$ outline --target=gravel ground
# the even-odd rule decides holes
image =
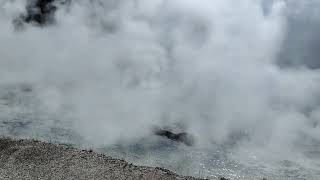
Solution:
[[[198,178],[180,176],[168,170],[161,168],[138,166],[129,163],[123,160],[117,159],[93,152],[89,150],[80,150],[64,145],[60,145],[31,140],[18,140],[4,137],[0,139],[0,179],[80,179],[89,179],[132,180],[136,180],[140,179],[147,180],[174,180],[178,179],[195,180]]]

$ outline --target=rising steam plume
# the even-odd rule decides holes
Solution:
[[[53,126],[57,121],[64,123],[87,142],[98,145],[135,141],[150,135],[152,128],[156,126],[171,126],[182,129],[195,136],[197,147],[210,147],[214,144],[235,144],[235,152],[242,153],[249,147],[256,150],[266,159],[286,155],[288,159],[292,159],[291,153],[305,154],[304,146],[312,147],[320,143],[320,89],[319,54],[320,40],[316,35],[319,31],[319,14],[317,10],[320,6],[317,1],[247,0],[122,0],[83,0],[73,1],[68,5],[58,5],[54,23],[45,27],[40,27],[32,23],[24,23],[22,29],[16,30],[13,20],[25,12],[26,0],[0,0],[0,86],[19,84],[26,84],[31,87],[42,113],[20,104],[19,109],[26,109],[31,111],[32,116],[47,127]]]

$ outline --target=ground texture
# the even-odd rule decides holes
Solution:
[[[0,138],[0,179],[78,179],[76,180],[92,179],[99,180],[99,179],[122,180],[174,180],[178,179],[185,180],[196,180],[196,178],[180,176],[163,168],[136,166],[125,161],[113,158],[87,150],[80,150],[64,145],[60,145],[31,140],[17,140],[9,138]]]

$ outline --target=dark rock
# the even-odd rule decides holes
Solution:
[[[154,134],[160,136],[165,137],[173,141],[179,142],[183,143],[188,146],[192,146],[194,143],[194,138],[192,136],[185,132],[178,133],[174,133],[169,130],[163,129],[155,129],[154,132]]]
[[[19,18],[15,19],[13,23],[16,27],[20,27],[25,23],[30,23],[42,26],[51,24],[55,22],[55,21],[54,17],[59,5],[66,4],[71,2],[71,0],[29,0],[26,7],[26,14],[22,14]]]
[[[222,177],[218,180],[231,180],[229,179]]]
[[[27,14],[23,19],[25,22],[30,23],[32,22],[41,25],[43,25],[51,23],[55,20],[53,19],[54,15],[55,11],[56,13],[57,8],[55,4],[54,3],[55,0],[34,0],[29,2],[26,8],[27,12]]]

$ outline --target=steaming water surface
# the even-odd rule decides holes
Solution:
[[[0,0],[0,135],[32,138],[61,143],[71,144],[76,147],[89,148],[142,165],[161,166],[185,175],[215,178],[222,176],[238,179],[252,179],[256,177],[272,179],[320,179],[320,75],[317,63],[320,40],[315,38],[319,30],[318,1],[304,3],[300,1],[212,0],[195,1],[189,0],[83,1],[78,1],[59,7],[53,24],[43,27],[32,24],[23,24],[18,27],[12,22],[24,11],[26,0]],[[194,135],[196,142],[195,146],[190,147],[153,135],[151,131],[154,126],[176,128]]]
[[[270,179],[317,179],[320,175],[319,166],[320,168],[320,142],[314,142],[305,146],[303,141],[301,149],[304,154],[280,155],[275,155],[276,159],[265,158],[263,153],[280,153],[278,152],[271,152],[266,149],[254,149],[250,146],[239,149],[232,141],[227,144],[212,144],[208,147],[190,147],[173,142],[154,136],[144,138],[128,143],[117,143],[106,145],[94,145],[84,140],[81,135],[72,130],[72,124],[65,121],[63,123],[58,117],[47,113],[37,95],[36,91],[32,86],[25,84],[1,85],[0,101],[1,103],[1,126],[0,124],[1,135],[16,137],[41,139],[52,142],[68,144],[82,148],[93,148],[98,151],[114,157],[123,158],[136,164],[165,167],[185,175],[192,175],[198,177],[205,177],[216,178],[222,176],[234,179],[252,179],[255,177],[267,177]]]

